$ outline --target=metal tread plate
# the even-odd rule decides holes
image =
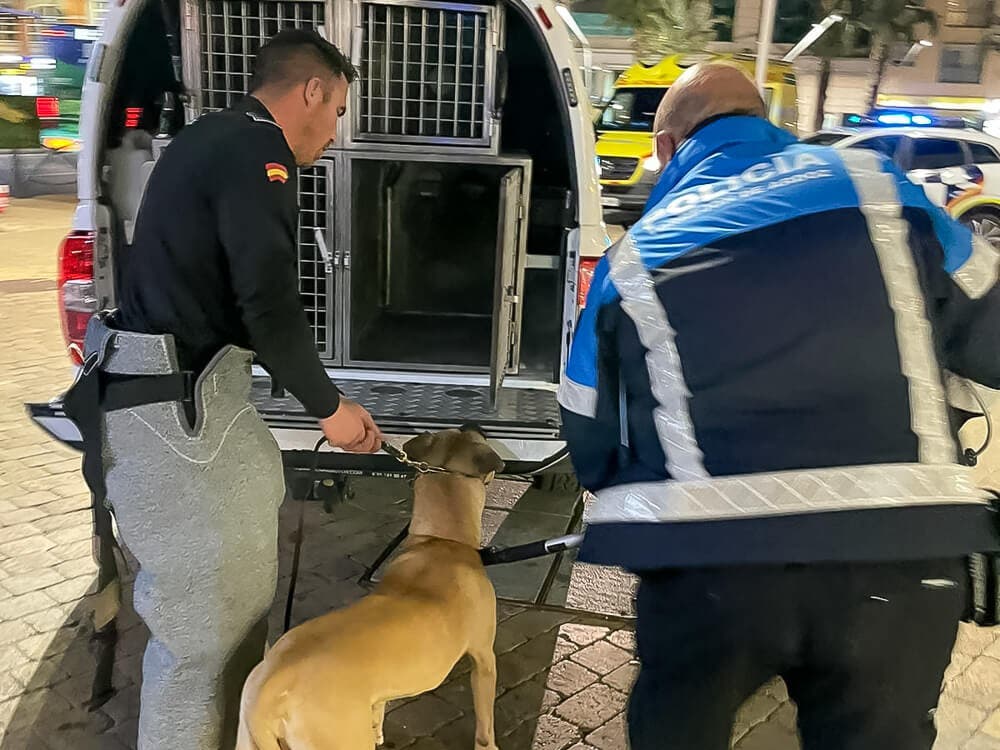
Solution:
[[[502,388],[495,410],[490,407],[488,386],[479,386],[413,383],[392,383],[364,380],[338,381],[338,387],[349,398],[365,406],[384,430],[397,425],[409,425],[427,427],[475,422],[484,426],[491,425],[513,427],[526,431],[553,434],[558,433],[561,421],[555,393],[549,390],[517,388]],[[300,403],[291,396],[277,397],[271,395],[269,379],[255,379],[250,400],[262,415],[306,415]]]

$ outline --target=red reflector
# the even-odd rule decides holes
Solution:
[[[93,252],[94,238],[92,232],[75,231],[66,237],[60,247],[59,260],[59,286],[63,285],[66,281],[93,280]]]
[[[543,7],[539,5],[540,6],[536,6],[536,13],[547,30],[552,28],[552,23]]]
[[[584,258],[580,260],[578,272],[577,285],[577,304],[582,310],[586,305],[586,298],[591,286],[595,268],[599,261],[599,258]]]
[[[131,129],[137,128],[143,113],[143,108],[139,107],[128,107],[125,111],[125,127]]]
[[[36,97],[36,114],[39,119],[54,119],[60,117],[60,106],[58,98],[54,97]]]
[[[58,292],[64,338],[69,349],[71,358],[75,364],[80,364],[85,331],[97,305],[93,283],[93,258],[94,236],[92,232],[74,231],[64,239],[59,249],[58,272]]]

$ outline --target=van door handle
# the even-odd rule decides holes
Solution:
[[[325,273],[332,276],[334,265],[334,261],[328,249],[323,232],[318,228],[314,228],[314,236],[317,248],[324,262]]]

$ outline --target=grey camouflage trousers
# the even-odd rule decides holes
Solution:
[[[195,390],[197,421],[192,430],[179,402],[152,404],[106,413],[103,452],[108,497],[122,540],[140,564],[134,587],[134,607],[151,632],[143,661],[138,750],[228,750],[234,746],[241,689],[247,675],[263,654],[267,632],[266,618],[276,590],[278,511],[285,492],[280,449],[249,401],[251,354],[229,346],[220,351],[198,379]],[[102,369],[123,374],[161,374],[178,370],[172,337],[118,334],[117,345]]]

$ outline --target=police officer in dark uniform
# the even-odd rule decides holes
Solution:
[[[123,539],[141,564],[135,586],[135,607],[152,632],[144,663],[138,750],[217,750],[233,746],[239,694],[247,673],[262,656],[266,633],[266,617],[276,589],[278,508],[284,494],[281,456],[273,438],[249,402],[251,353],[318,419],[330,444],[352,452],[375,452],[382,438],[367,410],[341,396],[321,365],[298,293],[297,256],[297,169],[315,162],[334,139],[355,71],[339,50],[312,31],[286,29],[259,50],[250,95],[232,110],[209,114],[182,130],[162,155],[151,174],[136,225],[135,238],[119,273],[119,309],[115,317],[91,323],[86,354],[97,359],[108,381],[168,382],[175,374],[189,372],[195,385],[179,399],[104,410],[102,435],[105,493]]]

